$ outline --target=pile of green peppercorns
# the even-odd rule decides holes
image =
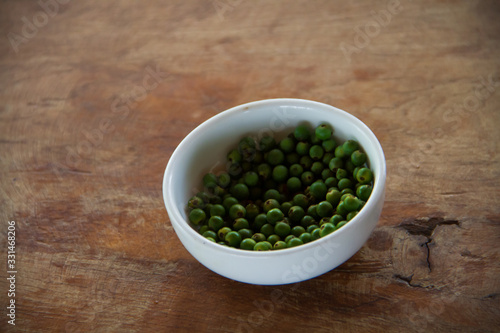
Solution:
[[[328,235],[348,223],[361,209],[371,194],[374,177],[372,172],[366,165],[367,157],[356,140],[348,140],[339,145],[334,138],[332,126],[323,122],[313,130],[306,125],[299,125],[286,137],[278,142],[271,136],[263,136],[258,143],[251,136],[242,138],[237,147],[227,154],[228,165],[227,170],[217,175],[208,172],[203,178],[203,185],[205,189],[189,199],[187,206],[188,217],[194,228],[207,239],[222,245],[247,250],[263,251],[289,248],[307,243]]]

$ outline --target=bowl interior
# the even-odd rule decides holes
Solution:
[[[180,227],[190,229],[185,231],[196,233],[188,224],[185,208],[187,200],[202,189],[201,178],[208,172],[216,173],[227,168],[226,155],[229,150],[235,148],[240,139],[244,136],[251,136],[258,140],[265,135],[272,135],[279,139],[288,134],[296,126],[303,123],[308,124],[313,128],[323,122],[330,123],[334,129],[334,137],[340,142],[349,139],[356,139],[361,145],[369,158],[368,163],[374,174],[375,180],[372,196],[382,192],[385,181],[385,163],[382,149],[377,139],[368,127],[355,117],[341,110],[331,106],[311,101],[292,99],[276,99],[255,102],[238,106],[216,115],[200,125],[183,140],[172,155],[166,169],[163,186],[164,197],[167,210],[172,221],[184,221]]]

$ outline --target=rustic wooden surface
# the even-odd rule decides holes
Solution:
[[[500,332],[500,130],[500,4],[496,1],[246,1],[242,0],[108,1],[46,1],[45,9],[35,1],[0,1],[0,83],[1,261],[7,262],[7,221],[16,221],[16,326],[7,325],[8,288],[6,263],[0,271],[0,332],[290,332],[306,330],[317,332]],[[183,248],[172,228],[162,200],[161,181],[169,157],[182,138],[207,118],[238,104],[273,97],[297,97],[328,103],[351,112],[372,128],[384,148],[389,168],[385,208],[373,236],[355,256],[333,271],[306,282],[282,286],[254,286],[228,280],[204,268]]]

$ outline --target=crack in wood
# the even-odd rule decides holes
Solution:
[[[409,276],[404,276],[399,274],[395,274],[394,277],[395,278],[398,280],[400,280],[411,286],[411,281],[413,277],[414,274],[413,274]]]
[[[500,294],[498,293],[493,293],[489,294],[481,298],[481,300],[494,299],[496,299]]]
[[[403,282],[409,286],[414,288],[433,289],[434,289],[434,285],[430,285],[426,286],[419,284],[412,283],[413,278],[414,274],[409,275],[411,276],[406,276],[399,274],[394,274],[393,277],[397,280]]]
[[[430,244],[433,240],[432,238],[428,238],[428,242],[427,240],[423,245],[426,247],[427,251],[427,255],[426,259],[428,270],[429,268],[429,273],[432,272],[430,260],[430,253],[429,242]]]
[[[430,217],[428,218],[408,218],[403,220],[397,227],[403,228],[405,230],[411,235],[420,235],[426,237],[427,241],[421,244],[421,246],[425,246],[427,250],[427,254],[426,261],[430,273],[432,271],[430,258],[431,254],[429,245],[433,240],[432,236],[435,230],[438,226],[445,225],[454,225],[461,226],[458,220],[449,219],[445,219],[441,217]]]
[[[414,235],[421,235],[430,238],[437,227],[443,225],[456,225],[460,226],[459,221],[450,219],[450,220],[445,219],[441,217],[430,217],[428,218],[409,218],[402,220],[404,221],[397,226],[406,230],[409,234]]]

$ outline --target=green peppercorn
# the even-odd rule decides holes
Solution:
[[[308,215],[304,215],[300,222],[300,225],[305,228],[309,228],[310,226],[315,224],[316,222],[316,221],[312,216]]]
[[[318,223],[320,227],[324,224],[327,223],[331,222],[330,221],[330,217],[326,216],[328,217],[322,217],[319,222],[320,223]]]
[[[337,169],[336,173],[336,177],[339,181],[344,178],[347,178],[349,174],[345,169],[340,168],[338,169]]]
[[[277,241],[273,246],[273,250],[276,250],[283,249],[287,248],[287,244],[283,241]]]
[[[279,146],[281,150],[285,153],[290,153],[294,151],[295,147],[295,143],[293,139],[289,137],[287,137],[280,141]]]
[[[306,171],[302,173],[301,177],[301,181],[303,185],[308,186],[312,184],[314,182],[315,178],[313,173],[309,171]]]
[[[312,237],[310,233],[306,232],[302,233],[299,237],[299,238],[304,244],[309,243],[312,239]]]
[[[346,224],[347,224],[347,221],[342,221],[338,223],[336,227],[336,229],[338,229],[342,227]]]
[[[205,231],[202,235],[203,237],[208,238],[210,237],[211,238],[215,241],[217,238],[217,234],[212,230],[209,230]]]
[[[199,208],[194,208],[189,214],[189,221],[194,224],[197,225],[204,222],[206,218],[206,214],[203,210]]]
[[[357,179],[357,173],[361,167],[357,167],[353,170],[352,175],[352,176],[356,181]]]
[[[321,178],[326,181],[328,178],[332,178],[334,175],[334,173],[330,170],[328,168],[324,168],[321,172]],[[330,185],[329,187],[331,187]]]
[[[272,173],[272,169],[270,165],[266,163],[262,163],[258,165],[257,169],[257,173],[261,179],[266,180],[270,178]]]
[[[290,220],[292,222],[296,224],[300,222],[303,217],[304,217],[305,213],[304,209],[300,206],[293,206],[289,209],[288,213],[288,217]]]
[[[257,185],[258,183],[259,177],[257,173],[253,171],[247,171],[243,176],[244,181],[247,186],[252,187]]]
[[[324,182],[327,187],[327,188],[331,189],[329,188],[337,187],[338,183],[338,180],[333,176],[330,177],[324,180]]]
[[[342,146],[344,152],[346,156],[350,156],[353,152],[359,149],[359,144],[357,141],[353,140],[348,140],[344,142]]]
[[[296,226],[291,229],[290,233],[296,237],[298,237],[304,233],[306,232],[304,227],[300,226]]]
[[[313,163],[311,166],[311,172],[312,172],[316,175],[321,175],[321,173],[324,169],[324,166],[322,162],[318,161],[314,162]]]
[[[359,200],[355,197],[351,195],[349,195],[343,200],[345,209],[350,212],[355,211],[359,209],[360,204]]]
[[[209,203],[207,204],[206,204],[204,209],[202,210],[204,211],[206,216],[208,217],[212,216],[210,214],[211,207],[212,209],[213,204]]]
[[[253,250],[256,251],[268,251],[272,249],[272,245],[268,242],[266,241],[262,241],[257,243],[256,243]]]
[[[286,201],[282,203],[280,207],[280,210],[284,213],[288,212],[293,206],[293,202],[289,201]]]
[[[330,139],[332,135],[333,129],[331,125],[326,123],[323,123],[316,127],[315,132],[316,137],[322,141]]]
[[[275,166],[272,172],[272,174],[273,180],[274,180],[279,183],[282,183],[286,181],[288,177],[288,169],[286,166],[282,165],[278,165],[276,166]]]
[[[272,209],[275,208],[280,208],[281,205],[280,204],[277,199],[267,199],[263,204],[263,209],[265,213],[266,213]]]
[[[234,220],[233,225],[233,230],[238,231],[241,229],[246,229],[250,227],[250,225],[247,219],[243,218],[238,218]]]
[[[306,155],[305,156],[301,156],[300,161],[299,159],[299,163],[303,168],[305,170],[310,169],[314,161],[312,160],[310,156]]]
[[[333,224],[329,223],[324,223],[320,228],[320,236],[323,237],[324,237],[329,234],[335,231],[335,227]]]
[[[353,185],[352,181],[348,178],[343,178],[339,180],[338,185],[339,190],[341,190],[341,191],[347,188],[351,188]]]
[[[309,205],[309,201],[308,197],[304,194],[303,193],[299,193],[294,196],[292,201],[293,205],[302,207],[303,209],[307,209],[308,205]]]
[[[230,175],[226,172],[222,172],[217,178],[217,182],[219,186],[223,188],[227,188],[230,185],[231,179]]]
[[[314,160],[319,160],[323,157],[324,153],[322,146],[318,145],[314,145],[310,147],[309,152],[309,156]]]
[[[307,207],[307,211],[306,214],[311,216],[315,219],[319,219],[320,217],[317,212],[317,204],[314,204]]]
[[[355,168],[355,166],[350,160],[346,160],[344,164],[344,167],[346,171],[350,174],[352,174]]]
[[[202,225],[198,231],[202,236],[204,232],[211,229],[210,228],[208,225],[204,224],[205,225]]]
[[[241,235],[236,231],[230,231],[232,232],[228,232],[225,237],[225,241],[229,246],[234,247],[239,247],[240,243],[241,243],[242,239]]]
[[[246,216],[246,208],[239,204],[233,204],[229,209],[229,217],[234,220],[238,218],[241,218]]]
[[[335,140],[331,139],[327,139],[329,140],[325,140],[322,142],[322,146],[325,152],[332,152],[334,151],[336,147],[336,143]]]
[[[270,245],[274,245],[276,242],[281,240],[280,236],[277,235],[277,234],[274,234],[270,235],[267,239],[267,241],[270,243],[272,244]]]
[[[263,213],[261,213],[255,217],[253,224],[253,229],[257,231],[265,224],[267,223],[267,215]]]
[[[335,157],[339,158],[343,158],[347,155],[346,154],[344,151],[343,146],[337,146],[334,151],[334,153]]]
[[[225,209],[223,205],[219,204],[215,204],[211,206],[210,211],[210,216],[221,216],[221,217],[225,216]]]
[[[239,184],[235,184],[231,189],[231,194],[238,199],[241,200],[247,199],[249,196],[249,190],[246,184],[238,183]]]
[[[289,169],[289,173],[291,177],[300,177],[300,176],[303,172],[304,171],[303,167],[299,164],[292,164]]]
[[[310,133],[309,128],[305,125],[300,125],[296,127],[294,131],[294,136],[296,140],[300,141],[304,141],[309,139],[310,137]]]
[[[274,208],[270,210],[269,210],[266,215],[268,223],[272,224],[270,225],[274,225],[277,223],[275,222],[281,221],[284,217],[284,215],[282,211],[278,208]]]
[[[240,244],[240,249],[247,250],[254,250],[255,245],[257,244],[256,241],[250,238],[245,238],[247,239],[243,239]]]
[[[372,186],[370,185],[365,185],[367,184],[359,186],[356,190],[356,194],[360,200],[367,201],[372,191]]]
[[[311,233],[311,240],[313,241],[318,239],[321,238],[320,231],[321,233],[321,231],[320,227],[317,228],[312,230]]]
[[[237,230],[238,232],[241,236],[243,240],[247,238],[251,238],[251,237],[253,234],[252,230],[251,230],[247,228],[244,228]]]
[[[226,234],[232,231],[232,229],[228,227],[222,227],[217,231],[217,235],[218,239],[223,240],[225,239]]]
[[[189,209],[199,208],[202,209],[204,208],[206,204],[205,203],[201,198],[197,196],[194,196],[190,198],[187,205]]]
[[[239,152],[241,153],[242,159],[242,160],[247,162],[251,162],[254,160],[256,153],[256,144],[253,138],[249,137],[245,137],[240,140],[238,147]]]
[[[284,152],[279,149],[273,149],[268,153],[266,161],[271,165],[274,166],[284,163],[285,157]]]
[[[306,230],[306,232],[311,234],[313,230],[317,229],[318,227],[319,229],[319,226],[315,224],[312,224],[308,226]]]
[[[344,201],[347,197],[353,197],[354,199],[354,195],[350,193],[346,193],[342,195],[340,201]]]
[[[266,241],[267,237],[263,234],[259,232],[255,233],[254,233],[251,238],[255,241],[257,242]]]
[[[346,221],[350,221],[353,217],[354,218],[358,213],[357,209],[356,211],[352,211],[348,213],[346,217]]]
[[[317,213],[320,217],[324,217],[331,216],[333,212],[333,208],[331,204],[327,201],[321,201],[317,206]]]
[[[278,222],[274,227],[274,233],[282,238],[284,238],[289,235],[291,229],[290,225],[284,222]]]
[[[329,222],[336,226],[340,221],[344,220],[344,217],[342,215],[336,214],[331,217]]]
[[[343,158],[335,157],[334,157],[330,160],[329,165],[329,169],[333,172],[337,172],[337,170],[343,167],[344,163],[342,159]]]
[[[360,166],[366,163],[367,159],[367,155],[359,150],[355,150],[351,155],[351,162],[356,166]]]
[[[270,236],[271,234],[275,233],[274,227],[273,225],[268,223],[268,224],[263,225],[260,230],[260,234],[261,232],[266,238]]]
[[[264,194],[263,200],[273,199],[278,200],[280,199],[280,192],[275,189],[268,189]]]
[[[217,231],[223,227],[224,225],[225,224],[223,219],[219,216],[213,216],[209,218],[208,223],[209,226],[212,230]]]
[[[345,188],[340,191],[340,192],[342,196],[346,194],[353,194],[355,193],[353,189],[351,188]]]
[[[287,163],[290,165],[297,164],[299,163],[300,159],[300,155],[299,155],[295,152],[291,152],[293,153],[286,154],[285,158]]]
[[[238,177],[242,174],[243,170],[243,169],[240,163],[232,163],[227,170],[228,174],[233,178],[237,178]]]
[[[298,191],[302,188],[302,184],[299,178],[297,177],[290,177],[286,182],[288,190],[289,191],[292,193],[294,193]]]
[[[254,139],[252,137],[248,136],[241,138],[238,146],[239,148],[239,149],[254,148],[256,147],[256,143]]]
[[[321,200],[324,199],[327,192],[327,187],[323,181],[316,181],[310,185],[310,192],[317,200]]]
[[[245,206],[246,213],[245,218],[246,218],[250,221],[253,221],[255,218],[260,212],[259,206],[253,203],[250,203]]]
[[[367,184],[371,182],[373,179],[373,175],[370,169],[368,168],[362,168],[357,172],[356,177],[359,183],[363,184]]]
[[[232,164],[239,163],[242,161],[242,157],[240,153],[237,149],[232,149],[227,155],[227,160]]]
[[[304,244],[302,240],[300,238],[294,237],[287,242],[287,247],[290,248],[297,246],[303,245]]]
[[[326,201],[328,201],[333,207],[337,206],[340,201],[341,197],[341,193],[336,189],[331,189],[327,192],[326,197]]]
[[[274,138],[274,137],[269,136],[266,136],[262,137],[259,143],[259,146],[262,152],[267,152],[274,148],[276,146],[276,142]]]
[[[302,142],[298,142],[296,146],[296,151],[300,156],[309,155],[310,144],[308,142],[300,141]]]
[[[228,212],[231,206],[232,206],[239,203],[238,199],[234,198],[236,197],[229,196],[224,199],[222,204],[225,209],[226,212]]]
[[[322,161],[324,165],[328,166],[331,160],[331,159],[335,157],[333,153],[331,152],[325,152],[325,154],[323,156]]]
[[[336,214],[342,215],[344,217],[350,212],[345,208],[344,203],[342,200],[337,206],[336,209]]]

